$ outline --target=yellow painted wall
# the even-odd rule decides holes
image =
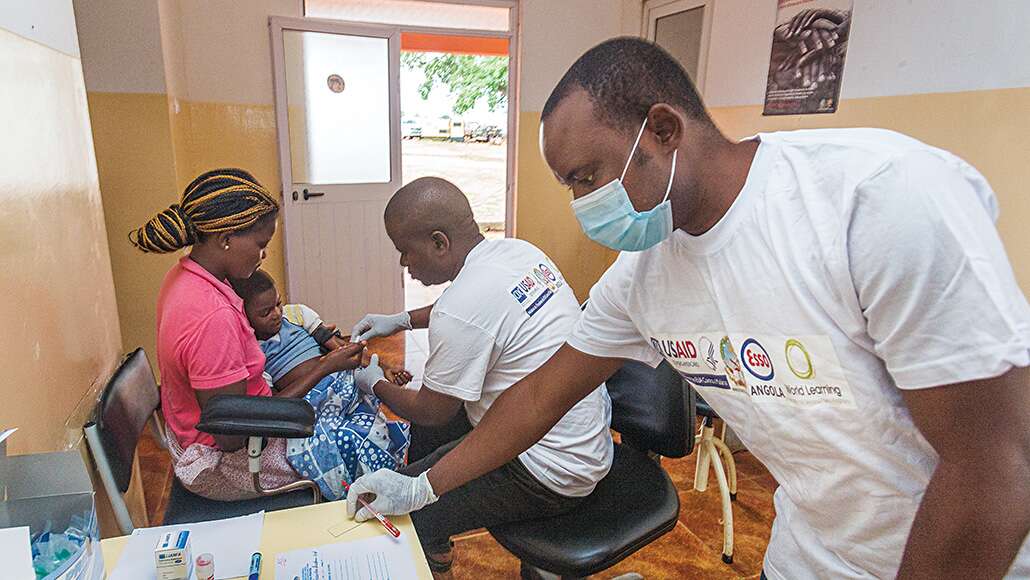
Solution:
[[[587,297],[590,288],[615,258],[616,253],[588,239],[582,232],[570,208],[571,193],[560,185],[543,159],[539,149],[540,112],[521,112],[519,116],[517,170],[516,236],[532,243],[545,252],[558,266],[581,302]]]
[[[236,166],[250,171],[271,191],[278,192],[279,182],[274,115],[272,106],[177,102],[161,94],[89,92],[88,98],[94,138],[119,310],[124,350],[144,346],[154,362],[156,302],[163,276],[181,254],[162,255],[141,253],[128,242],[127,233],[140,226],[154,214],[180,199],[182,190],[198,174],[217,167]],[[270,245],[268,259],[264,266],[284,288],[282,238],[278,233]]]
[[[723,131],[732,138],[742,138],[758,132],[810,128],[869,126],[896,130],[955,153],[974,165],[987,177],[997,194],[1002,211],[998,226],[1018,279],[1025,292],[1030,291],[1030,231],[1025,225],[1030,222],[1030,195],[1026,194],[1030,174],[1030,88],[853,99],[842,102],[837,114],[772,117],[762,117],[762,106],[725,107],[711,109],[711,114]],[[587,240],[581,232],[568,204],[571,195],[559,186],[541,157],[538,147],[539,112],[520,113],[518,172],[518,236],[535,243],[555,260],[581,299],[614,258],[614,253]]]
[[[0,399],[0,426],[21,428],[10,440],[10,453],[53,451],[76,443],[96,393],[112,372],[120,357],[121,341],[102,206],[98,185],[80,59],[0,29],[0,127],[0,270],[0,318],[5,325],[0,342]]]
[[[125,352],[142,345],[155,361],[155,306],[159,287],[165,273],[178,258],[173,255],[150,255],[139,252],[128,241],[128,232],[143,225],[149,217],[178,199],[180,188],[176,180],[169,123],[167,99],[164,95],[125,93],[92,93],[87,94],[97,159],[100,189],[103,196],[107,234],[120,316],[122,347]]]
[[[186,162],[179,170],[180,190],[199,173],[220,167],[233,166],[248,170],[281,201],[281,191],[274,107],[270,105],[192,102],[179,100],[185,119],[173,119],[173,126],[179,127],[176,137],[185,139]],[[267,259],[263,266],[276,280],[281,288],[285,288],[285,281],[280,220],[276,236],[269,245]]]
[[[88,461],[80,430],[91,414],[99,393],[120,360],[122,350],[115,291],[80,59],[0,29],[0,78],[4,79],[0,97],[0,126],[5,127],[0,149],[0,267],[5,274],[0,279],[0,318],[7,324],[0,347],[0,365],[4,370],[0,385],[0,426],[20,428],[8,443],[9,454],[37,453],[78,447]],[[148,525],[138,462],[133,467],[134,478],[125,498],[135,525]],[[99,526],[104,537],[118,534],[113,512],[94,471]],[[36,25],[52,26],[55,22],[43,20]]]

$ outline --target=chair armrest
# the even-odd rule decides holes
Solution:
[[[200,420],[196,428],[200,431],[214,435],[229,435],[255,437],[304,438],[312,436],[315,419],[315,412],[311,405],[302,399],[267,397],[256,397],[241,395],[218,395],[209,400],[202,412]]]

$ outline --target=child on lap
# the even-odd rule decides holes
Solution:
[[[354,384],[352,371],[339,371],[326,374],[320,361],[332,357],[358,356],[337,349],[346,344],[332,325],[326,325],[312,309],[300,304],[282,306],[273,281],[265,271],[257,270],[250,279],[233,281],[233,287],[244,301],[244,309],[266,358],[265,371],[267,379],[279,396],[302,397],[315,407],[317,419],[313,438],[287,440],[287,460],[302,477],[314,480],[328,499],[338,499],[345,496],[341,481],[349,483],[362,474],[382,468],[394,469],[403,464],[409,440],[407,424],[388,421],[380,410],[378,398],[363,395]],[[387,371],[389,379],[401,386],[411,380],[411,374],[402,371]],[[323,349],[330,349],[324,356]]]

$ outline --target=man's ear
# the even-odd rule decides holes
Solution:
[[[649,109],[647,126],[650,132],[654,134],[657,144],[660,148],[670,150],[678,147],[683,137],[687,121],[685,116],[675,108],[663,103],[657,103]]]
[[[439,252],[444,252],[450,249],[450,241],[446,233],[439,230],[436,230],[431,233],[431,238],[435,250]]]

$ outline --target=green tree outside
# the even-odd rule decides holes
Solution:
[[[507,104],[508,82],[508,57],[442,54],[430,56],[425,53],[405,52],[401,55],[402,64],[410,70],[421,70],[424,74],[423,82],[419,86],[419,94],[426,100],[438,84],[444,85],[456,97],[453,107],[454,114],[461,115],[475,107],[481,99],[485,99],[491,113],[501,106]]]

